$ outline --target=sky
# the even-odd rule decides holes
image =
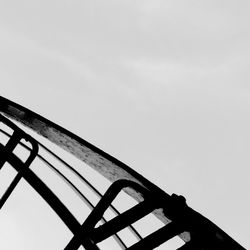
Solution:
[[[115,0],[97,1],[64,0],[22,1],[12,0],[0,2],[0,73],[1,95],[26,107],[59,124],[127,164],[170,194],[175,193],[185,195],[188,204],[211,220],[246,248],[250,247],[249,233],[250,221],[249,175],[250,121],[250,75],[249,71],[250,59],[250,19],[249,15],[250,3],[246,0],[201,0],[178,1],[168,0]]]

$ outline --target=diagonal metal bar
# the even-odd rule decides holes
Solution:
[[[18,157],[13,154],[11,154],[8,158],[8,163],[18,172],[22,171],[22,178],[24,178],[37,192],[50,206],[55,212],[62,220],[65,224],[71,231],[74,234],[80,230],[81,226],[81,225],[75,218],[68,209],[60,200],[45,184],[33,171],[28,168],[21,168],[23,167],[22,162]],[[2,145],[0,145],[0,154],[4,153],[4,149]]]
[[[142,250],[140,249],[146,250],[150,250],[155,248],[159,246],[165,242],[169,240],[175,236],[183,232],[185,230],[182,227],[174,222],[172,222],[168,224],[149,235],[142,240],[129,247],[128,250]]]
[[[83,224],[81,230],[72,239],[67,246],[66,249],[78,249],[78,247],[86,241],[91,241],[93,245],[98,243],[109,237],[133,223],[150,213],[160,205],[157,200],[152,198],[153,197],[150,193],[150,191],[141,186],[137,183],[131,181],[125,180],[119,180],[111,185],[102,198],[88,217]],[[141,202],[123,213],[97,228],[94,228],[100,219],[121,190],[127,187],[133,188],[135,191],[139,191],[144,197],[144,201]]]
[[[123,229],[127,227],[131,224],[137,221],[154,210],[154,205],[151,201],[147,202],[143,201],[138,204],[132,208],[128,210],[104,224],[93,230],[92,234],[91,239],[96,243],[100,242],[118,232]]]
[[[237,250],[242,250],[243,248],[229,236],[213,223],[188,206],[182,207],[179,210],[179,204],[174,202],[170,195],[169,195],[151,182],[123,163],[70,132],[45,118],[25,108],[2,97],[0,97],[0,112],[13,119],[20,122],[72,154],[113,182],[122,179],[127,179],[140,185],[154,194],[157,194],[157,199],[161,202],[167,204],[170,208],[154,212],[156,216],[166,224],[173,220],[182,225],[186,228],[187,233],[179,235],[186,242],[190,241],[190,236],[191,234],[191,241],[194,234],[195,235],[194,240],[200,241],[202,240],[203,245],[206,250],[220,249]],[[129,187],[125,189],[127,193],[139,201],[143,200],[143,196],[140,191],[136,191],[132,188]],[[78,229],[74,233],[78,234]]]
[[[14,131],[14,133],[12,136],[6,132],[1,129],[0,128],[0,132],[1,132],[10,138],[7,145],[3,148],[2,155],[5,156],[9,155],[11,152],[8,150],[12,150],[19,144],[30,152],[33,150],[19,140],[22,138],[21,132]],[[86,196],[84,196],[76,186],[64,175],[49,162],[42,156],[41,155],[37,153],[37,157],[39,158],[43,161],[54,171],[80,196],[91,209],[93,209],[94,205],[88,200]],[[14,179],[8,187],[6,191],[0,200],[0,210],[4,204],[7,200],[23,176],[22,175],[22,170],[20,170],[17,174]],[[114,236],[118,243],[121,247],[122,249],[126,249],[126,245],[125,244],[120,237],[116,234]],[[29,165],[30,162],[29,157],[24,165]],[[105,218],[102,218],[103,222],[106,222]],[[5,157],[5,162],[8,158]],[[20,136],[16,136],[17,133]],[[4,157],[1,157],[1,159],[4,159]],[[12,128],[14,127],[13,125]],[[34,139],[33,142],[35,141]],[[36,142],[39,144],[37,141]]]
[[[18,144],[19,143],[21,139],[26,139],[24,140],[29,141],[32,147],[30,151],[30,155],[28,157],[25,162],[22,162],[23,165],[23,169],[28,168],[36,156],[38,152],[38,146],[34,139],[28,135],[21,130],[13,123],[4,117],[4,116],[0,115],[0,122],[3,122],[8,126],[14,131],[12,135],[3,149],[3,152],[0,159],[0,169],[8,159],[12,153],[12,152]],[[21,171],[17,173],[13,180],[3,195],[0,200],[0,209],[1,209],[15,188],[21,179],[22,177],[22,169]]]
[[[94,207],[94,206],[80,190],[63,174],[47,160],[41,155],[38,152],[37,157],[40,159],[53,171],[68,184],[71,188],[85,203],[91,209],[95,208]],[[45,146],[38,141],[35,142],[37,142],[39,146],[43,147],[48,153],[53,155],[56,159],[64,165],[71,170],[73,170],[75,174],[80,175],[82,181],[87,181],[88,186],[94,191],[92,192],[97,192],[98,197],[102,197],[102,196],[96,188],[91,184],[82,176],[71,166],[66,162],[56,155]],[[122,249],[126,249],[126,245],[123,241],[119,236],[118,234],[114,234],[113,236]],[[132,225],[130,225],[129,228],[134,235],[140,237],[137,237],[139,240],[143,238],[140,235]],[[19,144],[24,148],[29,151],[32,149],[20,141]],[[111,209],[118,215],[120,214],[118,210],[111,204]],[[4,134],[8,137],[11,137],[11,135],[5,131],[1,129],[0,128],[0,132]],[[105,224],[107,222],[105,218],[103,217],[101,221]],[[19,172],[18,175],[22,175]]]

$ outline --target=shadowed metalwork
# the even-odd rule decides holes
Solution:
[[[169,195],[139,174],[121,162],[92,145],[68,131],[27,109],[6,99],[0,97],[0,121],[12,130],[12,135],[1,128],[0,132],[9,138],[5,145],[0,143],[0,170],[7,161],[16,171],[16,175],[0,199],[0,209],[2,208],[22,178],[24,178],[51,207],[73,234],[72,238],[65,247],[66,250],[75,250],[82,246],[86,249],[99,249],[98,244],[108,238],[113,236],[121,248],[133,250],[140,249],[152,249],[178,235],[182,238],[185,244],[178,249],[184,250],[189,249],[203,249],[207,250],[222,249],[236,250],[245,249],[210,221],[195,211],[187,205],[184,197],[173,194]],[[91,210],[84,223],[78,221],[68,208],[30,167],[35,158],[40,159],[69,186]],[[28,127],[72,154],[111,181],[110,186],[103,195],[96,187],[72,166],[40,142],[26,133],[13,122],[19,122]],[[95,206],[78,187],[48,159],[40,153],[38,149],[43,149],[64,167],[70,171],[98,197],[99,201]],[[132,224],[151,213],[152,213],[166,225],[143,238]],[[121,191],[124,191],[138,202],[134,206],[121,213],[112,203]],[[123,228],[129,228],[130,232],[136,237],[137,242],[130,246],[118,235]],[[29,152],[28,158],[24,161],[17,156],[13,150],[19,145]],[[116,216],[110,220],[105,219],[104,212],[110,208]],[[22,141],[27,141],[28,145]]]

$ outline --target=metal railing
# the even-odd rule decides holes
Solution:
[[[16,170],[16,175],[0,199],[0,210],[4,205],[21,179],[25,179],[31,186],[51,207],[74,235],[65,247],[66,250],[75,250],[82,246],[86,249],[99,249],[98,244],[112,235],[122,249],[153,249],[165,242],[178,235],[183,239],[185,244],[177,249],[182,250],[189,249],[206,250],[219,249],[240,250],[245,249],[210,221],[186,205],[184,197],[173,194],[169,195],[127,166],[85,141],[64,129],[27,109],[4,98],[0,98],[0,112],[4,113],[0,117],[0,122],[4,123],[13,133],[0,129],[0,133],[4,134],[8,139],[6,144],[0,143],[0,175],[2,166],[7,162]],[[76,168],[46,146],[25,132],[4,115],[9,116],[16,122],[21,122],[51,141],[60,146],[93,168],[113,182],[103,195],[83,174],[81,174]],[[83,202],[91,210],[84,222],[79,222],[70,210],[56,194],[52,188],[48,187],[42,179],[32,169],[32,165],[35,159],[38,159],[59,177]],[[160,228],[143,238],[133,224],[151,212],[166,224]],[[121,213],[112,203],[122,190],[137,200],[137,204]],[[51,156],[62,168],[67,169],[97,197],[99,201],[95,204],[81,191],[79,187],[50,160]],[[136,239],[135,243],[129,246],[118,233],[127,227]],[[18,145],[28,152],[28,157],[23,161],[14,151]],[[108,221],[103,214],[109,209],[114,213],[115,217]],[[185,238],[184,234],[191,237]],[[41,149],[46,153],[40,153]],[[28,144],[23,142],[25,140]]]

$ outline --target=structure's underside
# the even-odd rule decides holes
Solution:
[[[50,206],[72,233],[72,238],[64,248],[68,250],[79,249],[80,245],[87,249],[99,249],[101,242],[112,236],[116,241],[121,249],[153,249],[178,235],[183,241],[183,245],[177,249],[204,249],[208,250],[221,249],[235,250],[245,249],[236,242],[218,227],[210,221],[186,205],[184,197],[173,194],[169,195],[145,178],[126,165],[87,142],[72,133],[35,113],[0,96],[0,122],[5,126],[0,131],[7,139],[5,143],[0,140],[0,169],[7,163],[16,170],[16,175],[0,199],[0,209],[3,207],[22,178],[26,180],[30,185]],[[59,197],[54,193],[53,188],[48,187],[45,183],[31,168],[33,161],[38,158],[63,180],[65,184],[71,188],[91,211],[84,221],[79,222]],[[67,151],[108,179],[111,183],[105,192],[101,192],[98,188],[72,165],[61,158],[38,140],[24,131],[23,124],[38,134]],[[164,223],[162,227],[146,236],[142,236],[134,226],[137,221],[151,213]],[[64,168],[70,172],[90,189],[93,194],[98,197],[98,201],[95,205],[67,175],[47,159],[46,154],[51,156]],[[118,197],[122,190],[135,199],[137,203],[125,211],[121,212],[113,205],[113,201]],[[134,243],[129,245],[118,233],[126,227],[136,239]],[[14,152],[17,145],[29,153],[25,160]],[[111,210],[114,215],[113,219],[107,220],[104,215],[107,210]],[[47,152],[42,156],[41,151]]]

